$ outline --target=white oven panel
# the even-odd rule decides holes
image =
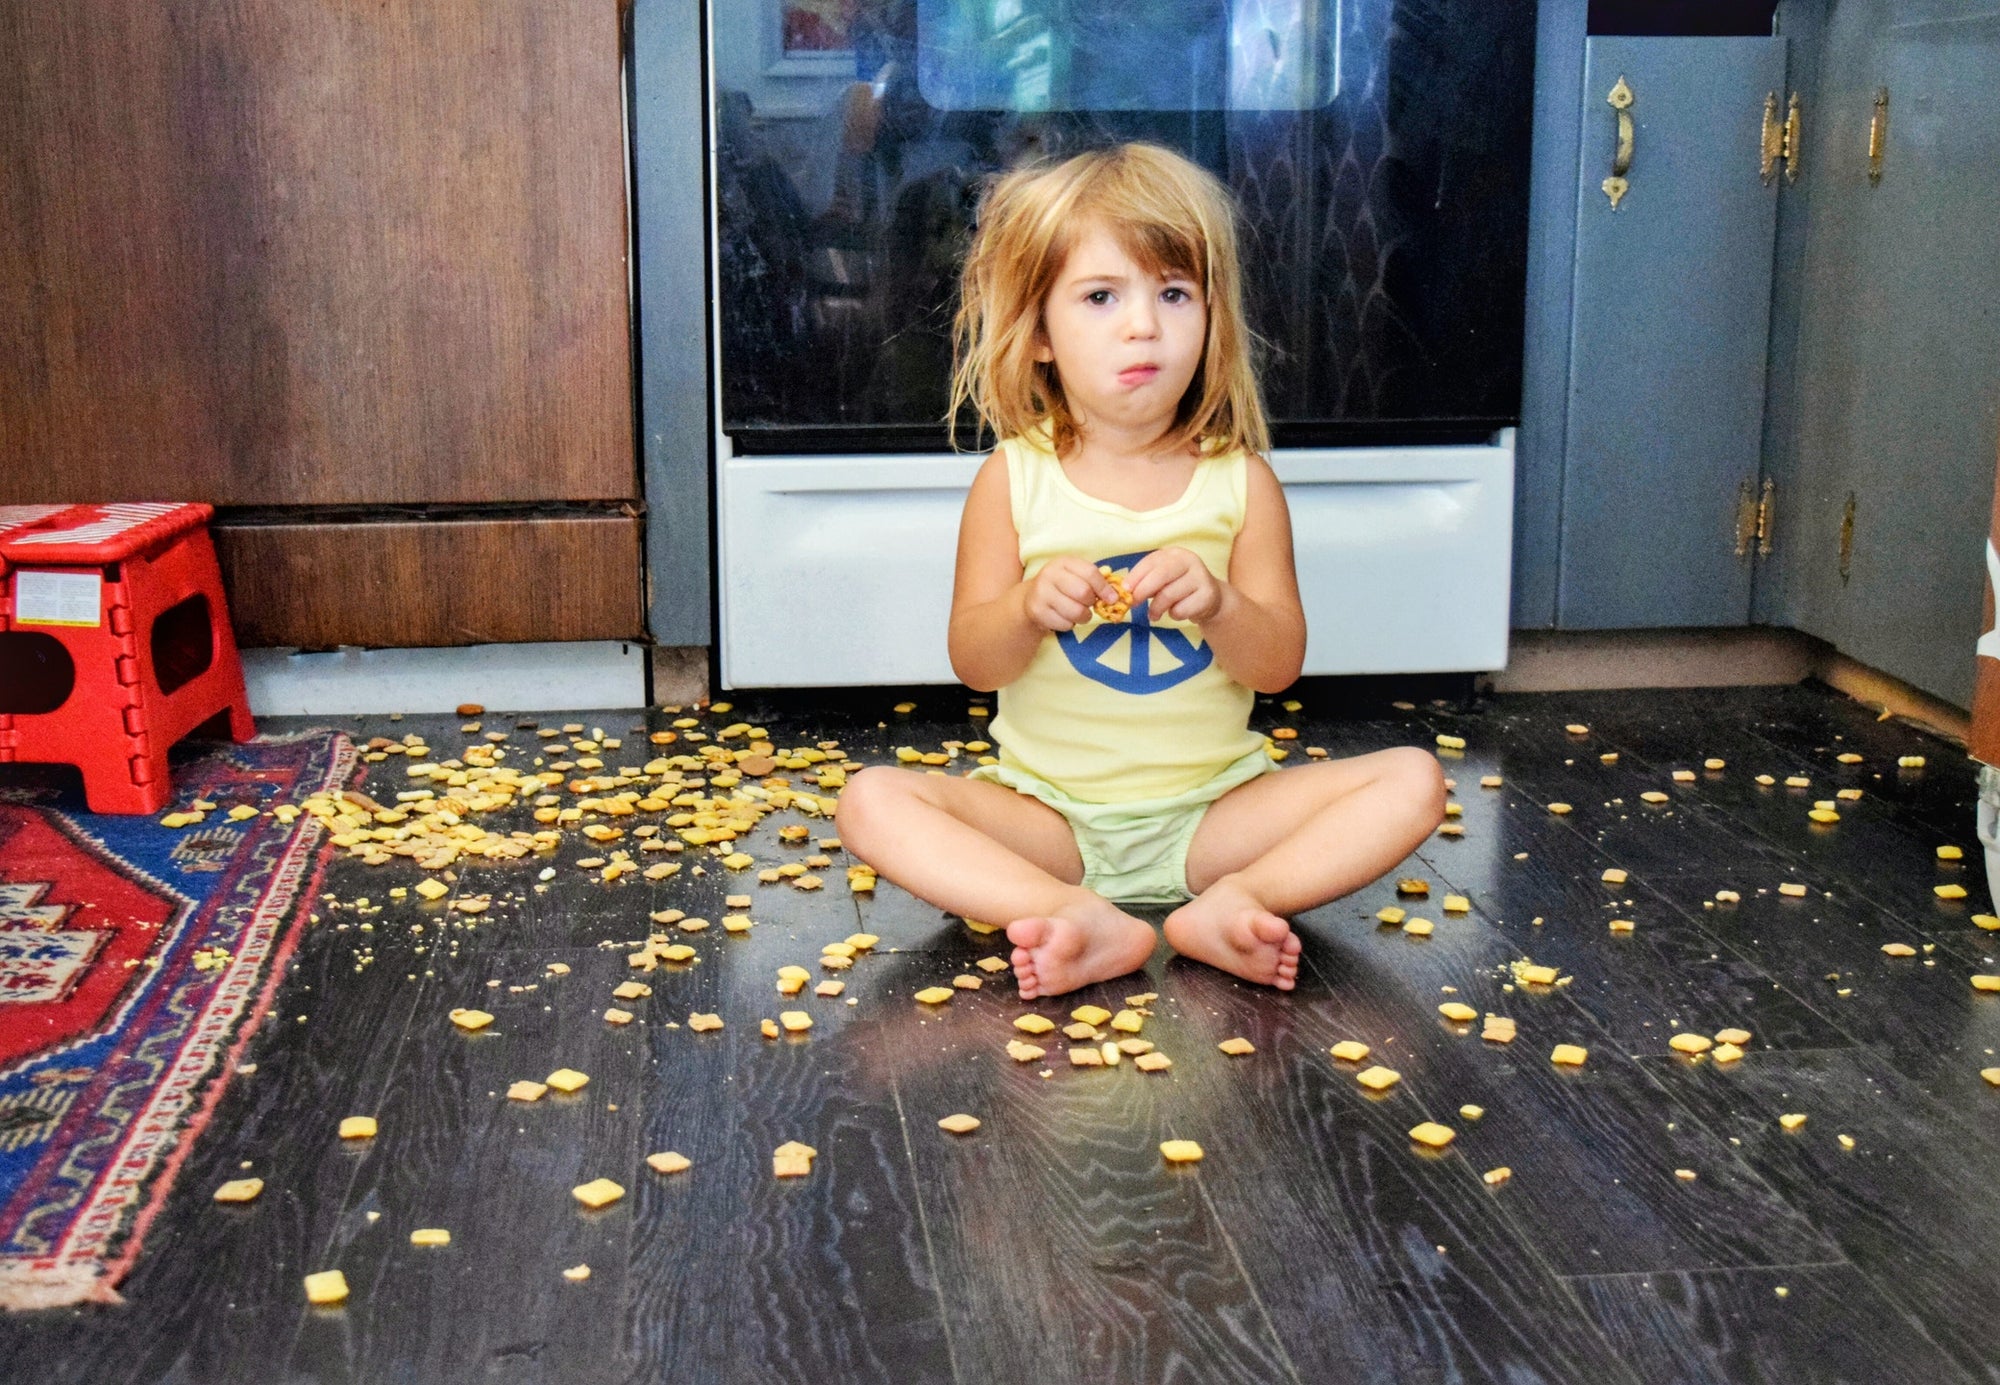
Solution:
[[[717,477],[722,685],[735,688],[953,682],[945,644],[958,518],[980,457],[948,454],[802,458],[730,457],[725,439]],[[1507,429],[1489,446],[1278,450],[1272,463],[1286,490],[1309,633],[1305,674],[1488,671],[1507,663],[1515,434]]]

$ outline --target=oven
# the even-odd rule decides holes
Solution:
[[[1132,138],[1168,144],[1218,175],[1239,200],[1250,324],[1267,346],[1262,379],[1274,435],[1273,465],[1287,491],[1309,628],[1308,674],[1481,671],[1506,664],[1515,438],[1520,399],[1534,25],[1529,0],[712,0],[707,11],[716,586],[721,684],[744,687],[952,681],[945,634],[959,510],[982,450],[954,451],[945,418],[956,278],[983,179],[1018,162]]]

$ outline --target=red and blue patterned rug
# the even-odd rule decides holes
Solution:
[[[0,782],[0,1308],[43,1308],[89,1301],[113,1302],[190,1146],[215,1108],[239,1055],[270,1004],[329,853],[323,828],[309,813],[286,825],[267,810],[352,784],[357,760],[351,741],[334,731],[208,748],[176,764],[174,810],[213,803],[196,826],[169,829],[155,818],[88,814],[79,796],[28,781]],[[255,816],[230,817],[239,804],[259,810]]]

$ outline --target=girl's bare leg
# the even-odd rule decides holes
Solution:
[[[1288,990],[1295,986],[1300,944],[1285,918],[1350,893],[1390,870],[1443,821],[1444,778],[1435,756],[1411,746],[1266,775],[1233,789],[1208,809],[1191,843],[1186,878],[1197,897],[1168,917],[1163,931],[1176,950],[1254,982]]]
[[[839,800],[836,818],[844,845],[894,883],[941,909],[983,921],[1005,922],[1014,948],[1011,960],[1023,999],[1057,994],[1141,968],[1156,944],[1153,928],[1080,885],[1084,869],[1066,820],[1043,803],[996,784],[880,767],[862,771],[849,781]]]

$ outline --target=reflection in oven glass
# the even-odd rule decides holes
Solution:
[[[808,72],[772,59],[782,43],[757,0],[713,0],[720,348],[724,429],[752,449],[829,451],[943,447],[957,270],[985,179],[1019,162],[1134,138],[1164,143],[1210,168],[1235,191],[1243,214],[1249,312],[1265,351],[1265,394],[1281,442],[1334,442],[1398,432],[1503,426],[1518,416],[1534,14],[1533,0],[861,0],[848,3],[848,50],[814,56]]]

